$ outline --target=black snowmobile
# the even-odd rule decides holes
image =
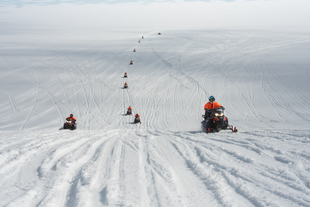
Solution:
[[[75,130],[76,128],[76,123],[74,121],[73,122],[71,118],[66,118],[66,122],[64,123],[63,127],[59,128],[59,130],[67,129],[71,130]]]
[[[133,110],[129,109],[128,108],[126,116],[127,115],[132,115],[132,111]]]
[[[238,130],[234,127],[228,123],[228,119],[224,114],[225,107],[222,107],[220,108],[209,110],[206,111],[205,115],[203,115],[201,116],[205,119],[201,122],[201,127],[203,131],[207,133],[218,132],[221,130],[232,130],[232,132],[238,132]],[[207,128],[206,123],[206,121],[210,121],[209,126],[211,126]]]
[[[140,123],[141,125],[140,117],[135,117],[134,122],[134,124]]]

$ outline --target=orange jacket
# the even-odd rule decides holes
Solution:
[[[218,102],[214,102],[214,103],[209,102],[205,104],[204,109],[205,111],[206,109],[206,108],[210,109],[214,109],[222,107],[221,106]]]
[[[141,116],[139,115],[135,115],[136,118]]]
[[[129,106],[128,110],[132,110],[131,106],[130,108]]]
[[[77,121],[75,117],[69,117],[71,116],[67,117],[67,119],[72,119],[72,121]]]

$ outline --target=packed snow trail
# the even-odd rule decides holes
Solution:
[[[144,32],[144,39],[137,43],[140,33],[131,33],[127,36],[110,37],[92,42],[75,39],[50,43],[45,37],[34,42],[26,38],[21,45],[0,39],[0,56],[0,117],[0,206],[139,206],[143,207],[166,206],[259,206],[310,206],[310,155],[309,151],[310,141],[310,123],[309,64],[310,41],[308,32],[278,34],[271,31],[221,30],[168,30],[159,35],[157,31]],[[234,134],[229,131],[212,134],[202,133],[200,129],[204,105],[211,94],[223,105],[230,123],[238,127],[239,133]],[[76,131],[57,131],[71,112],[78,119]],[[140,113],[143,124],[133,125],[133,116],[124,116],[128,105],[133,106],[133,114]],[[129,89],[123,89],[124,81],[128,81]],[[123,78],[124,71],[128,73],[128,79]],[[132,59],[134,64],[128,65]]]
[[[211,206],[309,206],[310,180],[310,174],[309,131],[255,131],[235,134],[229,133],[207,134],[195,132],[162,132],[158,130],[126,129],[118,130],[96,130],[62,131],[56,132],[52,130],[37,131],[1,132],[1,166],[0,170],[1,180],[0,206],[158,206],[203,206],[207,204]]]

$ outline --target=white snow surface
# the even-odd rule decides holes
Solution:
[[[14,207],[67,206],[95,207],[106,206],[157,207],[254,206],[258,207],[271,206],[310,206],[310,82],[310,32],[306,30],[214,29],[137,30],[133,29],[75,32],[68,29],[61,33],[27,28],[12,35],[11,30],[2,30],[0,43],[0,206]],[[214,134],[203,133],[200,128],[204,105],[211,94],[225,107],[230,123],[238,128],[238,133],[224,131]],[[78,120],[77,131],[58,130],[71,112]],[[124,115],[128,106],[141,115],[142,124],[132,124],[133,116]],[[122,89],[125,82],[129,85],[129,89]],[[128,73],[128,79],[123,78],[124,71]],[[132,59],[134,64],[128,65]]]

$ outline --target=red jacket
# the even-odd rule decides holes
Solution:
[[[141,116],[139,115],[135,115],[136,118]]]
[[[218,102],[214,102],[214,103],[209,102],[205,104],[204,109],[205,111],[206,109],[206,108],[210,109],[214,109],[222,107],[221,106]]]

